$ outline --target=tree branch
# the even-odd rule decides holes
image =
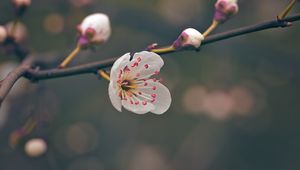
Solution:
[[[97,73],[97,70],[106,68],[111,67],[114,62],[117,58],[113,58],[100,61],[62,69],[54,69],[44,70],[36,71],[38,70],[29,69],[24,76],[32,80],[40,80],[56,78],[71,76],[82,74],[91,73]],[[277,20],[279,19],[264,22],[257,24],[252,25],[231,30],[223,33],[219,33],[208,37],[203,41],[201,47],[205,45],[223,40],[251,33],[274,28],[290,26],[292,22],[300,20],[300,14],[297,14],[286,18],[282,20]],[[191,48],[186,49],[181,49],[176,51],[160,53],[161,54],[167,54],[175,52],[190,50],[194,50],[198,51],[200,49]]]
[[[23,76],[34,81],[71,76],[82,74],[91,73],[96,74],[99,69],[104,69],[112,66],[117,57],[81,65],[67,68],[63,69],[56,69],[58,68],[53,69],[41,70],[33,69],[33,66],[41,62],[36,59],[30,56],[23,61],[20,66],[7,75],[7,77],[0,82],[0,105],[6,96],[17,80]],[[244,35],[250,33],[274,28],[290,26],[292,22],[300,20],[300,14],[288,17],[283,20],[276,20],[268,21],[232,30],[226,32],[213,35],[207,38],[202,42],[202,46],[212,43],[231,38],[238,36]],[[169,52],[159,53],[162,54],[167,54],[175,52],[190,50],[194,50],[199,51],[199,49],[193,48],[187,48],[185,49],[180,49],[175,51]]]
[[[99,69],[103,69],[106,68],[111,67],[116,59],[119,59],[117,58],[112,58],[104,60],[76,66],[70,67],[62,69],[54,68],[56,69],[42,70],[38,70],[30,69],[26,71],[25,77],[31,80],[35,81],[47,79],[58,78],[63,77],[76,75],[90,73],[94,73],[96,74]]]
[[[33,58],[31,57],[27,57],[22,63],[22,64],[7,75],[0,83],[0,104],[1,106],[2,102],[5,98],[17,80],[23,76],[30,68],[32,64],[33,60]]]

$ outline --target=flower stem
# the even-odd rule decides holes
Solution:
[[[78,45],[76,47],[65,59],[59,66],[59,68],[65,68],[67,64],[69,64],[75,57],[81,49],[81,47],[82,46]]]
[[[102,78],[108,81],[110,81],[110,77],[107,72],[106,72],[103,70],[99,70],[98,73]]]
[[[277,20],[283,20],[287,15],[295,4],[296,4],[297,0],[291,0],[290,2],[286,7],[280,14],[277,18],[279,19]]]
[[[204,37],[206,37],[218,26],[219,22],[215,20],[214,19],[210,26],[203,34]]]
[[[28,134],[33,131],[33,130],[37,124],[37,121],[36,121],[31,118],[25,123],[25,124],[22,128],[26,134]]]
[[[10,134],[10,136],[9,143],[12,148],[16,148],[15,147],[19,142],[21,138],[31,133],[37,125],[38,122],[32,118],[30,118],[26,121],[25,125],[24,125],[19,129]]]
[[[161,54],[159,53],[164,53],[171,52],[176,50],[174,46],[172,45],[170,46],[164,47],[155,49],[151,49],[150,51],[156,53]]]

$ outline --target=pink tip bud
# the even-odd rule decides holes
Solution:
[[[24,42],[26,40],[27,36],[27,30],[26,26],[22,23],[21,22],[17,22],[16,24],[12,22],[11,22],[7,24],[6,27],[8,34],[10,37],[14,38],[15,41],[19,43]]]
[[[199,48],[201,44],[202,40],[204,40],[204,37],[200,32],[193,28],[189,28],[184,30],[173,44],[173,45],[176,49],[179,48],[187,47],[191,46],[195,48]]]
[[[27,7],[31,4],[31,0],[12,0],[12,2],[16,7],[20,8],[21,7],[25,7],[23,6]]]
[[[100,13],[94,13],[96,14],[92,14],[84,18],[80,25],[77,28],[77,29],[80,33],[80,35],[78,43],[82,46],[87,46],[102,43],[106,41],[107,41],[110,36],[111,32],[110,21],[108,16],[104,14]]]
[[[224,22],[230,18],[231,16],[235,15],[238,11],[238,7],[237,0],[218,0],[215,4],[215,9],[214,20],[218,21],[219,22]]]
[[[20,17],[20,16],[24,16],[23,15],[27,9],[30,5],[31,4],[31,0],[12,0],[12,4],[14,5],[16,15]]]

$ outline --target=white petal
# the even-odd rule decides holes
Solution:
[[[141,98],[133,97],[129,98],[127,95],[127,100],[122,100],[122,104],[124,107],[126,109],[137,114],[144,114],[154,109],[154,108],[153,104],[149,103],[148,103],[145,105],[143,105],[142,100],[139,99]],[[138,104],[134,103],[137,102],[138,102]],[[130,102],[133,101],[133,103]]]
[[[151,95],[156,95],[155,100],[152,104],[154,105],[154,109],[150,112],[157,114],[162,114],[167,111],[170,106],[171,102],[171,95],[167,87],[164,86],[164,85],[157,81],[158,82],[154,82],[154,81],[150,79],[145,82],[147,82],[147,86],[145,86],[139,89],[142,93],[148,94]]]
[[[131,68],[132,72],[131,74],[134,74],[133,77],[143,78],[147,78],[153,75],[157,72],[159,72],[161,68],[164,64],[164,62],[161,57],[157,54],[152,52],[145,51],[141,51],[143,52],[135,53],[129,65],[127,65]]]
[[[117,92],[118,94],[118,90],[116,86],[117,86],[115,82],[111,81],[110,81],[108,90],[109,92],[109,97],[113,106],[120,112],[121,112],[121,107],[122,107],[121,103],[121,99],[118,95]]]
[[[115,61],[111,69],[110,76],[111,81],[116,81],[118,80],[118,76],[121,69],[122,71],[124,67],[130,63],[130,53],[127,53],[125,54]]]

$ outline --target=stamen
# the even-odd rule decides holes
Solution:
[[[132,67],[137,67],[138,66],[138,62],[134,62],[131,66]]]
[[[151,95],[146,93],[141,93],[143,94],[138,95],[138,97],[143,99],[146,100],[150,101],[153,100],[153,96],[152,98]]]
[[[155,99],[153,99],[149,102],[153,103],[157,100]]]
[[[135,89],[139,87],[135,85],[130,85],[125,87],[128,87],[126,88]]]
[[[130,68],[129,70],[128,66],[125,66],[123,70],[125,72],[130,72]]]
[[[139,99],[135,94],[132,98],[135,102],[134,101],[135,105],[138,105],[142,102],[141,99]]]

